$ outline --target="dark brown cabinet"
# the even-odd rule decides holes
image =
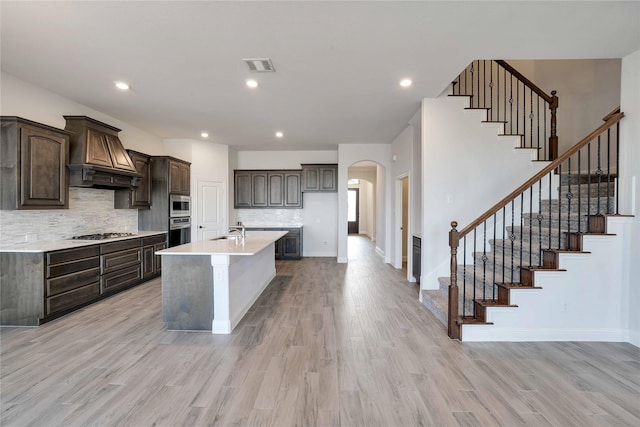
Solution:
[[[165,248],[167,235],[163,233],[142,237],[134,237],[116,241],[86,245],[82,244],[78,247],[41,253],[7,252],[0,253],[0,270],[4,279],[0,281],[0,325],[35,326],[159,275],[161,271],[160,257],[154,252]]]
[[[114,290],[132,285],[138,282],[142,279],[142,252],[140,239],[130,239],[109,243],[105,243],[101,245],[100,265],[101,270],[100,293],[105,294],[110,293]]]
[[[302,164],[302,192],[337,192],[337,164]]]
[[[142,278],[146,280],[161,274],[161,255],[155,255],[155,252],[166,248],[166,235],[159,235],[157,236],[151,236],[142,239]]]
[[[190,195],[190,164],[177,159],[170,158],[168,159],[169,179],[169,194]]]
[[[0,191],[0,209],[6,210],[17,209],[61,209],[68,208],[68,175],[69,141],[70,133],[65,131],[17,117],[2,116],[1,121],[0,146],[0,177],[2,184]]]
[[[133,187],[129,189],[120,189],[116,190],[114,199],[115,203],[115,208],[126,209],[149,209],[152,203],[151,168],[150,156],[142,153],[131,150],[126,150],[136,170],[141,176],[137,187]]]
[[[98,244],[90,246],[46,253],[45,304],[44,317],[55,316],[55,315],[85,304],[100,296],[100,248]]]
[[[245,230],[252,231],[287,231],[287,234],[276,241],[274,250],[275,259],[280,260],[300,260],[302,257],[303,240],[302,239],[302,227],[285,227],[281,228],[273,227],[264,228],[256,227],[249,227]]]
[[[299,170],[234,170],[234,208],[302,208],[301,177]]]

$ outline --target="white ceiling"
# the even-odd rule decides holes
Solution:
[[[199,138],[201,131],[209,131],[209,140],[243,149],[333,149],[344,143],[391,143],[419,108],[421,98],[437,96],[470,60],[488,58],[521,59],[620,58],[640,48],[640,2],[480,2],[383,2],[363,1],[343,2],[197,1],[16,2],[3,0],[1,4],[1,70],[116,118],[162,138]],[[251,74],[242,59],[248,57],[271,57],[277,73]],[[130,82],[132,91],[121,94],[112,85],[116,79]],[[253,76],[261,83],[257,90],[249,90],[243,82]],[[404,77],[413,78],[414,86],[402,90],[397,83]],[[274,139],[276,129],[286,133],[282,141]]]

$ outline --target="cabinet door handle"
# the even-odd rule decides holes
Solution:
[[[200,229],[204,229],[206,227],[202,226],[197,227]]]

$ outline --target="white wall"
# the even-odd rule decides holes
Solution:
[[[376,235],[376,248],[384,253],[385,262],[390,262],[386,236],[390,235],[390,224],[384,220],[390,216],[385,212],[391,208],[390,192],[385,190],[391,185],[390,173],[384,173],[390,170],[391,156],[391,146],[384,144],[340,144],[338,150],[338,242],[338,262],[343,263],[348,262],[347,202],[347,183],[350,166],[360,161],[373,161],[385,166],[377,171],[376,190],[376,197],[380,210],[376,215],[377,230]]]
[[[557,132],[559,139],[559,152],[562,153],[579,141],[602,123],[602,118],[620,104],[620,83],[621,63],[620,59],[585,59],[581,60],[559,60],[507,61],[549,95],[552,90],[557,90],[559,101],[557,121]]]
[[[414,130],[412,125],[407,125],[403,131],[395,138],[391,145],[392,153],[391,173],[394,183],[391,188],[392,192],[391,198],[394,202],[392,207],[390,221],[392,225],[390,239],[392,262],[395,268],[402,269],[402,255],[406,256],[406,247],[402,248],[402,232],[399,226],[402,222],[402,218],[399,218],[403,212],[398,210],[398,201],[402,201],[402,194],[397,194],[397,180],[404,178],[408,178],[408,186],[413,186],[414,176],[412,167],[414,163]],[[409,206],[413,206],[414,200],[410,199],[408,207],[408,224],[409,230],[403,230],[410,235],[414,232],[411,226],[413,211]],[[412,268],[412,260],[411,259],[407,267],[410,272]]]
[[[0,115],[17,116],[58,128],[64,129],[66,123],[62,115],[85,115],[123,130],[118,135],[126,149],[131,149],[152,155],[166,155],[167,153],[161,139],[158,137],[105,114],[19,79],[9,74],[2,72],[0,76]]]
[[[627,275],[623,278],[628,284],[628,297],[622,300],[628,305],[627,309],[629,313],[629,341],[635,345],[640,347],[640,311],[637,306],[640,299],[640,239],[640,98],[640,49],[622,59],[621,88],[621,110],[626,115],[621,124],[620,137],[621,141],[620,168],[620,205],[621,213],[631,214],[635,215],[631,228],[630,247],[625,261],[627,266]]]
[[[304,193],[303,198],[303,209],[237,209],[234,216],[250,225],[257,215],[261,216],[260,225],[270,221],[275,224],[303,224],[303,256],[337,256],[338,240],[337,211],[338,213],[337,193]],[[237,151],[237,169],[301,169],[301,163],[338,163],[338,151],[327,151]],[[230,191],[234,190],[231,184]]]
[[[410,208],[409,226],[412,233],[420,235],[422,231],[422,140],[421,117],[421,110],[418,111],[410,121],[413,130],[412,155],[412,179],[410,185],[410,197],[411,203]]]
[[[515,137],[496,137],[503,130],[497,126],[481,124],[484,113],[476,110],[465,111],[468,102],[466,98],[454,98],[444,95],[434,99],[424,99],[422,106],[422,130],[423,136],[422,157],[423,161],[422,178],[423,197],[422,254],[422,269],[421,288],[426,289],[438,289],[437,277],[449,276],[450,252],[448,242],[451,221],[457,221],[459,231],[545,166],[546,162],[531,162],[535,155],[532,150],[512,149],[518,141]]]
[[[191,175],[192,225],[191,240],[196,241],[198,237],[197,229],[200,224],[198,222],[199,218],[195,213],[200,202],[198,192],[198,183],[200,180],[205,181],[219,181],[223,183],[224,193],[223,200],[225,205],[219,207],[223,213],[229,211],[227,204],[228,200],[227,196],[230,192],[229,177],[229,153],[228,146],[224,145],[200,140],[186,139],[168,139],[164,141],[168,153],[172,156],[192,163],[190,171]],[[230,223],[227,216],[224,222],[223,230],[219,230],[220,233],[224,232]]]

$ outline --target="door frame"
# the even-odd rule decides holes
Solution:
[[[349,230],[349,223],[354,221],[347,221],[347,234],[360,234],[360,220],[359,222],[360,216],[360,201],[359,188],[348,188],[347,193],[347,195],[349,191],[355,191],[356,197],[356,218],[355,222],[357,231],[356,233],[350,233]]]
[[[402,221],[403,199],[403,193],[402,188],[404,179],[407,179],[407,199],[406,203],[407,209],[407,240],[406,244],[407,258],[407,280],[411,282],[416,281],[412,274],[413,262],[411,255],[412,220],[411,199],[411,185],[410,172],[406,172],[396,176],[395,182],[394,221],[394,234],[393,232],[394,243],[393,266],[397,269],[402,269],[402,254],[403,250],[402,237]]]

